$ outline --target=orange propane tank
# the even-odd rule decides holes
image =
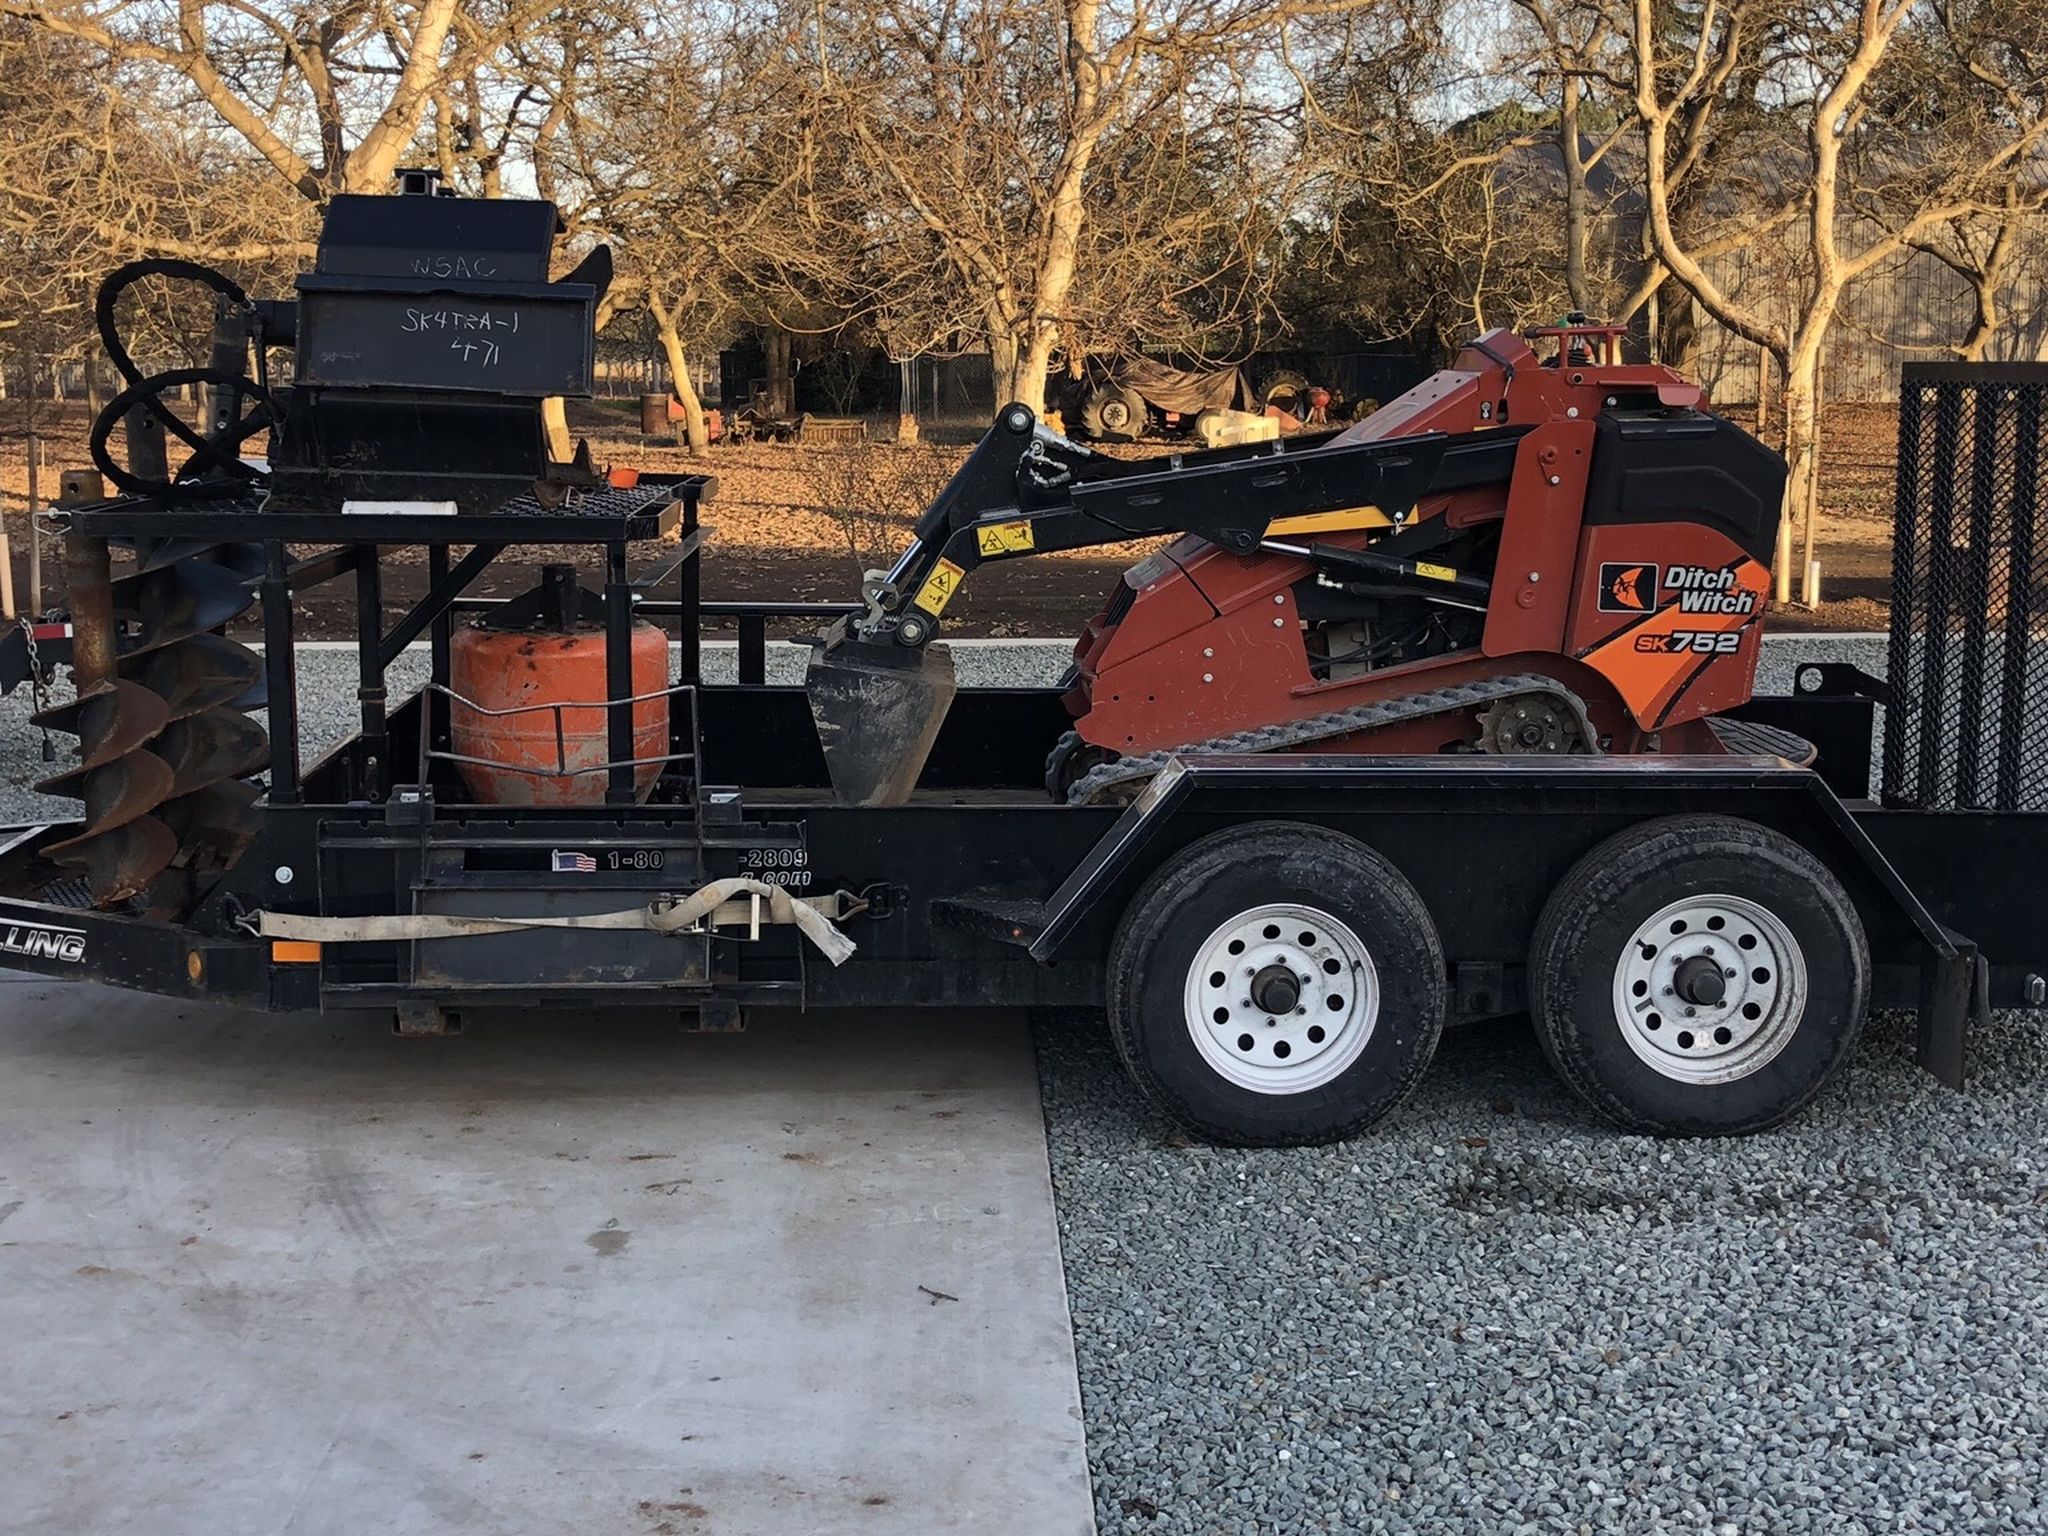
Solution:
[[[607,642],[602,626],[583,619],[563,625],[518,629],[477,624],[456,629],[450,651],[452,747],[461,757],[482,760],[459,763],[461,777],[478,802],[493,805],[591,805],[604,803],[607,786],[606,666]],[[664,631],[638,620],[632,626],[632,693],[641,700],[632,705],[635,800],[646,801],[658,778],[669,743],[668,641]]]

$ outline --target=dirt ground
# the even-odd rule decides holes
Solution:
[[[703,455],[638,435],[626,401],[573,406],[571,427],[589,440],[598,463],[716,475],[719,489],[703,518],[716,529],[704,560],[704,596],[716,599],[853,601],[863,569],[886,565],[907,540],[911,524],[965,455],[965,443],[715,446]],[[1816,539],[1827,601],[1817,610],[1776,610],[1768,621],[1775,630],[1881,629],[1886,621],[1896,424],[1894,406],[1849,404],[1830,408],[1824,426],[1828,496]],[[979,570],[948,611],[948,632],[954,636],[1063,637],[1077,634],[1142,546],[1125,547],[992,564]],[[29,606],[29,556],[25,518],[28,411],[21,402],[0,402],[0,499],[10,540],[17,604]],[[52,494],[58,470],[87,464],[85,407],[37,403],[32,414],[44,447],[43,493]],[[297,610],[302,639],[352,637],[353,591],[340,583],[301,594]],[[539,564],[563,552],[519,546],[506,552],[473,590],[481,595],[511,597],[533,585]],[[387,579],[387,601],[401,603],[424,588],[424,555],[404,550]],[[61,583],[55,539],[43,536],[46,605],[61,600]],[[640,566],[652,566],[663,551],[653,544],[636,552]],[[1729,413],[1748,426],[1748,409],[1736,406]]]

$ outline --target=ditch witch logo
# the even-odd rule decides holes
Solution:
[[[1657,563],[1606,562],[1600,568],[1598,609],[1609,613],[1647,613],[1674,600],[1679,613],[1707,615],[1745,615],[1754,612],[1757,593],[1736,586],[1734,569],[1677,564],[1662,568],[1661,590]]]
[[[0,954],[73,962],[82,960],[87,945],[84,931],[7,921],[0,923]]]

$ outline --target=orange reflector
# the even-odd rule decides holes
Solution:
[[[321,957],[321,944],[317,941],[273,939],[272,958],[274,963],[318,963]]]
[[[639,480],[639,471],[633,468],[618,466],[611,468],[608,473],[608,481],[611,487],[617,489],[631,489],[637,487]]]

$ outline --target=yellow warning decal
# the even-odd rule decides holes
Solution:
[[[940,616],[957,589],[964,574],[963,568],[949,560],[941,559],[920,590],[915,600],[915,606],[935,617]]]
[[[1267,534],[1274,537],[1310,533],[1393,526],[1394,520],[1377,506],[1367,505],[1347,509],[1278,519],[1268,525]]]
[[[979,554],[985,557],[994,557],[1034,550],[1034,535],[1032,525],[1027,520],[987,525],[976,529]]]
[[[1417,574],[1432,579],[1448,582],[1457,580],[1458,573],[1454,568],[1427,562],[1417,561],[1414,568]]]

